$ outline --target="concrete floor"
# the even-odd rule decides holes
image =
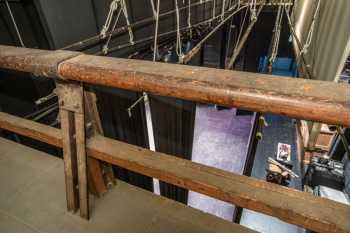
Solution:
[[[179,232],[238,232],[235,224],[229,222],[151,193],[127,184],[121,181],[101,199],[91,198],[91,219],[87,221],[66,211],[63,166],[62,160],[16,143],[0,138],[0,233],[7,233],[91,233],[98,233],[117,232],[126,233],[141,232],[156,233],[167,232],[172,233]]]
[[[236,173],[242,174],[246,158],[246,154],[250,131],[252,124],[252,116],[236,116],[236,109],[228,109],[217,111],[213,105],[204,105],[198,104],[196,112],[193,149],[192,154],[192,160],[199,163]],[[232,220],[235,207],[232,205],[195,192],[189,191],[188,205],[203,211],[217,216],[232,222]]]

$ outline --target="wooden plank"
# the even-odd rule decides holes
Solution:
[[[112,166],[102,161],[98,161],[93,158],[88,158],[88,168],[89,176],[94,179],[96,190],[99,196],[107,192],[107,187],[105,186],[112,187],[115,183],[115,179]],[[84,92],[85,110],[85,117],[86,121],[90,124],[90,128],[87,137],[90,137],[97,134],[104,135],[103,130],[102,124],[100,118],[96,102],[96,96],[92,88],[85,88]],[[102,169],[104,171],[102,174]],[[101,174],[97,176],[96,174]]]
[[[89,219],[89,202],[87,176],[87,158],[85,146],[85,126],[84,115],[79,113],[74,113],[75,126],[76,138],[77,158],[78,178],[79,194],[79,198],[80,216],[86,219]]]
[[[65,175],[66,193],[67,207],[68,211],[74,212],[78,209],[79,205],[78,198],[78,192],[77,188],[78,178],[77,168],[76,147],[74,136],[74,115],[73,113],[63,109],[61,109],[60,112],[61,123],[61,127],[62,135],[64,135],[62,142],[63,147],[63,151],[64,169]]]
[[[350,215],[350,207],[330,200],[320,198],[308,193],[302,192],[252,178],[235,174],[218,169],[202,165],[157,152],[153,152],[139,147],[116,141],[101,136],[97,136],[90,139],[87,144],[87,151],[88,155],[96,158],[148,176],[154,177],[166,182],[210,196],[236,205],[270,215],[279,218],[284,221],[312,230],[319,232],[350,232],[350,221],[347,220]]]
[[[89,186],[89,190],[94,192],[97,196],[101,196],[108,191],[103,178],[102,171],[100,161],[97,160],[93,158],[89,158],[87,159],[88,167],[88,176],[90,181],[89,182],[94,186]],[[96,130],[99,130],[96,120],[100,120],[96,118],[94,107],[95,109],[95,104],[93,98],[89,92],[85,90],[84,93],[84,103],[85,117],[86,123],[91,125],[90,126],[88,130],[87,128],[87,137],[88,137],[96,133]],[[96,188],[93,191],[92,188]]]
[[[34,139],[41,141],[48,144],[62,148],[62,138],[60,130],[55,128],[51,127],[38,123],[18,117],[13,115],[2,112],[0,112],[0,128]]]

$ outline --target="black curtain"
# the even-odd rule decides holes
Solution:
[[[182,158],[190,160],[192,151],[194,127],[195,113],[196,104],[193,102],[167,97],[151,96],[150,100],[152,119],[155,141],[155,145],[156,151],[162,152]],[[177,187],[177,186],[168,184],[164,182],[160,182],[160,191],[161,195],[183,203],[187,204],[188,190]]]
[[[135,107],[132,111],[132,116],[130,117],[126,109],[135,102],[139,98],[140,93],[117,89],[104,88],[100,87],[96,89],[97,103],[105,136],[131,144],[143,147],[148,149],[148,141],[146,125],[144,113],[144,106],[142,102]],[[147,190],[153,191],[153,181],[151,177],[146,176],[115,166],[115,174],[117,178]]]

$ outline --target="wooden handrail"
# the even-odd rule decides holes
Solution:
[[[330,82],[279,77],[269,75],[207,68],[145,61],[85,55],[67,51],[50,51],[4,46],[0,46],[0,68],[29,72],[39,75],[83,82],[90,84],[100,85],[137,91],[145,91],[152,94],[174,97],[194,101],[210,103],[262,112],[270,112],[296,118],[350,127],[350,89],[348,85]]]
[[[350,223],[347,218],[350,216],[350,207],[333,201],[311,195],[311,194],[269,183],[257,179],[236,174],[203,165],[161,153],[152,151],[136,146],[106,138],[102,136],[95,136],[88,140],[86,147],[88,156],[146,175],[154,177],[166,182],[185,188],[246,208],[270,215],[279,218],[284,221],[312,230],[319,232],[350,232]],[[40,124],[8,114],[0,112],[0,128],[12,131],[21,135],[27,136],[62,148],[62,138],[60,130],[52,127]]]

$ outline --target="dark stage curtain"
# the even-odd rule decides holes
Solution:
[[[157,151],[165,153],[186,159],[191,160],[192,147],[193,143],[194,124],[195,116],[195,111],[196,103],[191,102],[168,97],[151,96],[150,99],[152,119],[155,141],[155,146]],[[177,187],[175,185],[171,185],[164,182],[160,182],[160,189],[161,195],[178,201],[187,204],[188,190]]]
[[[146,125],[144,113],[144,106],[142,103],[137,105],[132,112],[132,117],[128,116],[127,108],[135,102],[140,97],[140,93],[123,90],[104,88],[98,88],[96,92],[97,102],[105,136],[128,143],[146,148],[148,148],[148,143]],[[142,188],[153,192],[153,181],[151,177],[145,176],[116,166],[114,170],[117,178]]]

